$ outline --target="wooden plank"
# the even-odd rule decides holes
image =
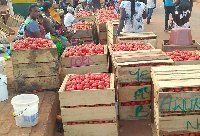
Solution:
[[[106,32],[106,23],[102,24],[100,24],[96,23],[97,31],[98,32]]]
[[[170,41],[168,40],[163,40],[162,49],[164,52],[171,52],[176,50],[185,51],[192,51],[200,49],[200,46],[198,42],[194,40],[192,42],[194,43],[191,45],[186,46],[178,45],[172,45],[166,44]]]
[[[12,58],[12,62],[13,64],[26,63],[44,62],[49,62],[58,61],[57,49],[55,44],[53,44],[53,48],[41,49],[35,49],[19,50],[14,50],[13,45],[12,43],[11,48],[12,52],[11,56]]]
[[[174,88],[189,87],[196,87],[200,86],[200,79],[188,79],[186,80],[178,80],[164,81],[158,81],[158,86],[159,84],[160,89],[167,88]]]
[[[114,88],[111,88],[107,89],[95,89],[85,90],[69,91],[65,91],[59,92],[60,106],[68,106],[85,105],[103,104],[106,104],[115,103],[115,92]]]
[[[107,64],[107,54],[100,54],[102,55],[98,54],[100,55],[95,55],[79,56],[63,57],[62,55],[61,60],[62,69],[63,68],[68,68],[77,67],[88,66],[92,65]]]
[[[185,61],[174,61],[174,65],[199,65],[200,64],[200,60],[189,60]]]
[[[13,64],[13,74],[15,78],[29,77],[46,76],[51,76],[60,74],[58,72],[58,62],[50,62],[48,63],[38,63],[22,64]]]
[[[86,124],[70,125],[64,125],[64,135],[67,136],[118,136],[118,127],[117,123],[108,123],[106,124]]]
[[[162,73],[169,71],[184,71],[189,70],[187,71],[192,70],[199,70],[200,69],[200,65],[182,65],[180,66],[166,66],[152,67],[152,71],[157,72],[164,72]]]
[[[84,37],[92,37],[92,29],[88,29],[84,30],[77,30],[75,34],[73,34],[72,38],[74,38],[78,39]]]
[[[161,133],[164,132],[175,132],[173,133],[178,132],[186,133],[195,132],[200,132],[199,127],[199,115],[189,115],[187,116],[177,116],[161,117],[159,119],[159,130]]]
[[[132,86],[118,87],[117,89],[119,100],[117,101],[121,102],[134,101],[140,101],[151,100],[151,85],[145,85],[143,86]]]
[[[132,39],[137,38],[145,38],[152,37],[157,38],[157,36],[152,32],[147,32],[133,33],[126,33],[122,32],[121,32],[119,37],[118,35],[118,39],[129,39],[127,38],[131,39],[132,37]]]
[[[150,119],[150,105],[138,105],[134,106],[119,106],[119,119],[122,120],[131,120],[146,119]]]
[[[106,41],[107,37],[107,32],[98,32],[98,35],[100,40],[104,40],[105,39]]]
[[[75,16],[76,20],[80,21],[84,21],[83,20],[87,22],[95,22],[95,15],[93,15],[91,16],[80,17],[76,17]]]
[[[63,123],[64,122],[74,122],[79,121],[79,122],[83,121],[96,120],[114,120],[112,121],[116,122],[116,111],[115,106],[105,106],[103,107],[87,107],[71,108],[61,108],[61,114]]]
[[[159,92],[159,104],[158,102],[159,108],[159,112],[163,112],[167,111],[172,112],[183,111],[181,112],[187,111],[191,111],[200,110],[199,101],[200,103],[199,97],[200,99],[200,92],[172,92]]]
[[[94,73],[101,73],[108,72],[108,64],[99,64],[101,65],[96,65],[84,66],[80,67],[66,68],[62,68],[62,72],[64,76],[68,74],[82,74],[91,73],[89,72]]]
[[[33,92],[31,91],[41,89],[44,90],[51,90],[58,89],[60,86],[59,76],[50,76],[48,77],[42,77],[26,78],[15,78],[14,81],[17,93],[18,92]]]

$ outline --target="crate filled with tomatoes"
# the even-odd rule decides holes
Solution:
[[[87,73],[89,74],[79,75],[70,74],[66,76],[61,86],[59,91],[59,95],[61,110],[61,114],[64,127],[65,135],[81,135],[85,136],[90,135],[99,135],[99,134],[103,135],[118,136],[118,125],[116,112],[115,99],[114,76],[114,74],[98,73]]]
[[[107,30],[106,25],[107,21],[117,20],[119,19],[119,15],[118,14],[114,14],[114,11],[106,10],[101,10],[97,12],[96,20],[95,24],[96,22],[96,28],[97,34],[99,41],[99,43],[104,44],[108,43],[107,42]]]
[[[106,23],[107,33],[107,45],[111,45],[116,44],[116,36],[117,38],[116,33],[118,28],[119,22],[119,20],[112,20],[114,21],[109,21]]]
[[[75,16],[76,20],[81,21],[94,22],[95,22],[95,16],[93,12],[87,11],[81,11],[75,14]]]
[[[11,46],[11,54],[13,69],[14,80],[17,92],[23,92],[32,91],[36,89],[58,89],[60,85],[59,79],[58,62],[58,58],[56,45],[51,41],[47,39],[37,38],[27,38],[23,40],[18,40],[14,42]]]
[[[184,51],[177,50],[170,52],[166,52],[167,55],[173,60],[175,65],[193,65],[200,64],[200,52],[198,50],[192,51]]]
[[[154,121],[157,132],[157,135],[162,136],[172,135],[175,134],[179,134],[184,136],[189,134],[194,135],[199,134],[200,130],[198,129],[199,125],[198,121],[200,113],[199,99],[200,95],[200,75],[199,73],[200,69],[200,65],[182,65],[178,66],[168,66],[152,67],[151,72],[152,70],[151,76],[152,76],[154,95],[153,103],[154,115]]]
[[[157,35],[152,32],[148,32],[134,33],[125,33],[121,32],[120,34],[121,35],[117,37],[117,43],[120,43],[121,41],[130,42],[149,43],[155,48],[157,48]]]
[[[93,27],[94,27],[92,22],[79,22],[74,24],[73,24],[71,28],[71,31],[75,32],[74,33],[72,37],[71,36],[71,40],[78,39],[80,39],[84,43],[89,41],[89,43],[92,43],[93,41]]]
[[[61,57],[61,78],[63,78],[68,74],[85,74],[91,72],[95,73],[98,72],[108,72],[108,60],[107,56],[108,54],[107,45],[103,45],[99,44],[97,45],[93,43],[91,44],[83,44],[78,46],[68,47],[65,49]]]

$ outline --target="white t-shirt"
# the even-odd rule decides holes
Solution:
[[[154,8],[155,6],[154,0],[147,0],[147,8]]]
[[[71,13],[67,13],[64,17],[64,23],[65,27],[70,28],[73,23],[75,19],[74,17]]]

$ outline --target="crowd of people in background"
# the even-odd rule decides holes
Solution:
[[[24,33],[25,37],[38,37],[52,39],[55,41],[58,40],[63,43],[67,46],[71,46],[68,40],[72,34],[70,30],[71,25],[78,22],[74,16],[74,14],[83,11],[88,11],[95,12],[96,10],[101,8],[100,0],[74,0],[72,5],[65,0],[60,0],[62,1],[57,0],[56,3],[58,3],[60,9],[63,9],[64,13],[57,16],[57,20],[56,18],[51,16],[51,12],[53,11],[52,6],[53,0],[45,0],[41,8],[36,4],[30,6],[28,12],[28,16],[23,25],[24,26],[19,28],[24,29]],[[116,33],[120,36],[120,32],[125,32],[134,33],[143,32],[144,28],[144,19],[146,19],[146,23],[150,24],[154,8],[156,8],[156,0],[104,0],[104,6],[114,6],[114,12],[120,15],[119,21],[119,25],[118,29]],[[167,31],[173,28],[182,27],[189,27],[189,19],[191,15],[192,7],[193,0],[175,0],[176,1],[168,0],[163,0],[164,4],[165,12],[165,26],[164,30]],[[170,14],[172,14],[172,19],[171,23],[168,23]],[[183,4],[182,1],[186,1]]]

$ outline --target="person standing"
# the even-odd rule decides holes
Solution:
[[[150,22],[153,11],[153,10],[155,7],[156,0],[147,0],[147,24],[151,23]]]
[[[177,6],[175,13],[173,23],[173,28],[184,27],[184,28],[188,28],[190,27],[189,23],[189,19],[191,16],[192,9],[193,5],[193,0],[184,0],[184,2],[181,1],[183,0],[177,0],[173,3]]]
[[[168,32],[169,28],[168,24],[169,18],[169,14],[172,14],[172,18],[174,18],[175,11],[175,7],[173,2],[171,1],[173,0],[163,0],[164,4],[165,12],[165,30],[164,31]]]
[[[71,27],[73,23],[77,23],[77,21],[73,15],[74,13],[74,8],[72,7],[68,7],[67,9],[68,13],[65,15],[64,16],[64,24],[67,29],[71,29],[69,28]]]
[[[146,7],[144,3],[142,2],[136,1],[135,3],[135,0],[129,0],[125,1],[122,1],[120,7],[120,15],[119,26],[117,32],[117,36],[118,34],[119,36],[121,31],[129,33],[135,33],[142,32],[144,28],[143,17],[144,19],[146,14],[145,9]]]

